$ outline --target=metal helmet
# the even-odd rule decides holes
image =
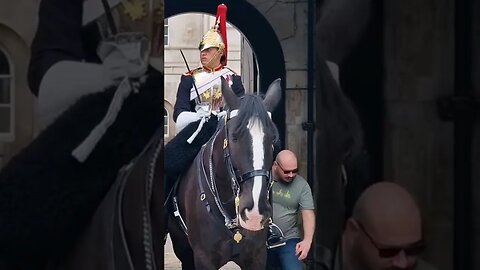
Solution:
[[[214,47],[219,49],[220,52],[223,52],[220,62],[225,66],[227,62],[227,43],[226,24],[226,20],[227,6],[224,4],[220,4],[217,8],[217,12],[216,16],[215,25],[203,35],[202,39],[199,45],[199,50],[202,51],[206,49]]]

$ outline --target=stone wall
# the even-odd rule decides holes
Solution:
[[[307,121],[307,78],[308,46],[307,42],[308,34],[308,0],[290,1],[283,1],[273,0],[269,1],[255,0],[247,0],[253,5],[262,13],[269,22],[274,30],[279,40],[282,47],[285,59],[286,71],[286,89],[285,94],[286,102],[285,106],[286,118],[286,138],[285,146],[293,151],[297,154],[299,163],[300,174],[306,177],[307,165],[307,132],[302,129],[302,123]]]
[[[37,11],[39,1],[27,0],[16,1],[0,0],[0,40],[0,45],[12,62],[14,80],[13,84],[14,116],[14,127],[13,140],[4,141],[0,141],[0,156],[2,160],[0,167],[6,164],[8,160],[29,143],[34,138],[36,129],[36,123],[34,115],[35,105],[35,101],[33,96],[30,92],[27,83],[27,70],[30,52],[29,47],[35,33],[37,21]]]
[[[384,1],[384,14],[385,21],[384,34],[384,62],[385,68],[384,95],[385,109],[384,132],[384,180],[400,183],[413,193],[423,212],[428,246],[424,257],[440,269],[453,269],[453,124],[441,121],[437,113],[436,101],[439,97],[454,94],[454,48],[453,9],[454,1],[448,0],[433,1],[421,0],[408,0],[406,1]]]

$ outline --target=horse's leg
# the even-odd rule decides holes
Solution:
[[[202,270],[208,270],[210,269],[215,270],[220,268],[227,260],[221,260],[221,256],[215,256],[215,251],[203,249],[202,247],[196,249],[195,255],[192,248],[190,245],[187,237],[179,225],[171,218],[169,221],[169,231],[173,246],[175,254],[182,263],[182,269],[187,270],[193,270],[197,269]],[[253,269],[259,269],[257,268],[250,268]]]
[[[187,270],[195,270],[193,250],[191,248],[187,237],[179,225],[178,225],[173,216],[170,216],[168,223],[168,230],[170,234],[171,239],[174,251],[175,254],[182,264],[182,269]]]
[[[244,237],[238,245],[237,247],[233,246],[232,249],[232,253],[236,255],[238,251],[238,256],[232,260],[243,269],[249,269],[262,270],[266,268],[267,260],[267,250],[266,243],[268,228],[262,230],[257,232],[244,232]]]
[[[260,253],[257,252],[253,254],[249,252],[249,256],[242,261],[236,262],[238,261],[234,261],[242,268],[240,269],[248,269],[261,270],[266,269],[267,259],[267,252],[265,247],[265,250],[260,252]]]
[[[216,270],[220,268],[224,263],[223,264],[213,259],[213,254],[208,254],[212,252],[196,249],[197,251],[194,255],[194,260],[196,269],[201,270]],[[256,268],[244,268],[247,269],[258,269]]]

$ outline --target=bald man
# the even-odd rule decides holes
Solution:
[[[381,182],[368,187],[360,196],[354,207],[352,217],[348,219],[342,238],[342,259],[343,269],[339,264],[341,256],[337,256],[337,261],[334,269],[355,270],[410,269],[435,269],[430,265],[418,258],[424,247],[422,227],[422,220],[420,211],[412,196],[403,188],[395,183]]]
[[[297,158],[293,152],[288,150],[282,150],[277,156],[272,167],[272,176],[274,180],[272,191],[273,222],[277,224],[284,233],[286,241],[285,245],[281,247],[273,249],[269,249],[268,254],[267,269],[270,269],[273,265],[280,264],[281,269],[290,270],[303,269],[303,265],[300,261],[306,258],[311,247],[313,237],[315,228],[315,221],[314,204],[312,194],[310,187],[305,179],[297,174],[298,170]],[[298,223],[298,213],[301,213],[303,228],[303,238],[302,240]]]

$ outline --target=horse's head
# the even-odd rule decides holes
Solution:
[[[255,95],[246,95],[242,98],[238,98],[224,80],[222,80],[222,93],[229,110],[230,115],[226,124],[226,136],[224,145],[227,170],[234,186],[234,190],[237,194],[236,203],[237,215],[240,226],[248,230],[255,231],[261,230],[272,215],[272,209],[268,197],[271,180],[271,169],[273,161],[273,143],[278,137],[278,132],[269,114],[274,110],[281,98],[280,79],[276,79],[269,87],[264,100]]]

